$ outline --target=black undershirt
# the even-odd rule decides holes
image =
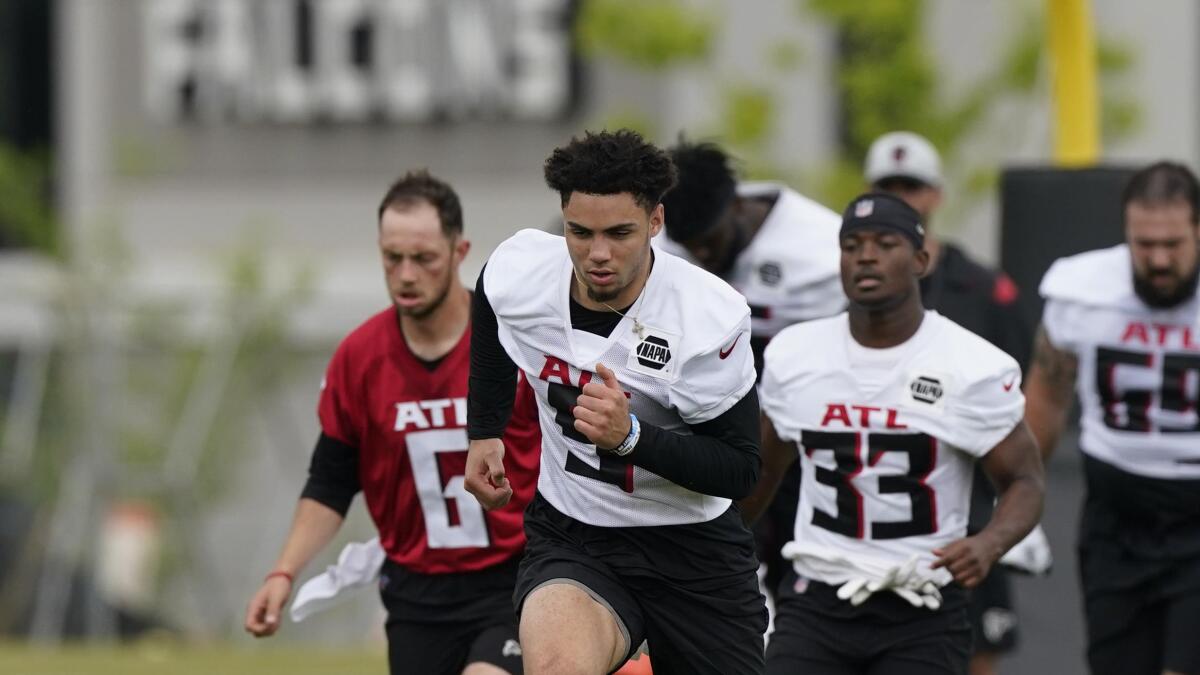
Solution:
[[[435,371],[445,359],[446,355],[431,360],[427,360],[413,354],[415,360],[417,360],[423,368],[429,372]]]
[[[397,312],[395,319],[405,346],[415,359],[427,372],[434,372],[454,348],[453,346],[445,354],[433,359],[426,359],[419,356],[413,351],[407,340],[408,340],[403,331],[403,325],[399,313]]]
[[[622,309],[616,310],[591,310],[578,302],[573,298],[569,298],[569,307],[572,328],[604,337],[609,336],[632,306],[632,304]]]
[[[690,427],[694,435],[684,436],[641,422],[641,438],[631,454],[617,459],[634,464],[696,492],[735,499],[748,495],[756,483],[761,463],[759,451],[760,442],[759,407],[755,389],[751,388],[745,396],[724,413],[713,419]],[[498,438],[502,436],[512,410],[517,368],[499,342],[497,320],[486,295],[481,273],[475,289],[472,307],[471,366],[468,403],[468,436],[472,439]],[[618,313],[590,310],[572,301],[571,318],[573,327],[607,337],[622,319]]]
[[[319,437],[314,449],[310,463],[309,476],[300,497],[312,499],[345,516],[354,497],[361,488],[359,476],[359,456],[358,449],[322,433]]]

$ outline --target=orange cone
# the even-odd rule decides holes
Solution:
[[[622,666],[614,675],[652,675],[652,671],[649,654],[642,654],[636,655]]]

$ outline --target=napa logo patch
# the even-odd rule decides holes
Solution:
[[[781,264],[773,261],[768,261],[761,264],[758,268],[758,273],[761,283],[768,287],[775,287],[779,285],[782,280],[783,272]]]
[[[656,377],[667,378],[673,375],[678,357],[678,348],[679,340],[677,335],[647,326],[641,338],[632,346],[626,365],[629,370]]]
[[[910,383],[910,389],[913,399],[928,404],[935,404],[942,398],[944,391],[941,381],[939,379],[927,376],[919,376]]]
[[[649,335],[636,346],[635,351],[637,361],[644,367],[656,370],[662,370],[671,360],[672,356],[669,344],[666,339],[655,335]]]
[[[947,374],[923,371],[910,373],[907,386],[907,392],[911,402],[911,407],[925,409],[943,410],[951,387],[951,379]]]

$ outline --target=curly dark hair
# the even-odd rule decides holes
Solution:
[[[665,225],[669,236],[676,241],[686,241],[702,234],[711,228],[736,197],[736,179],[730,156],[716,144],[707,142],[692,143],[681,137],[678,143],[668,151],[678,170],[678,184],[663,197],[666,221]]]
[[[1141,169],[1131,176],[1122,194],[1122,206],[1124,207],[1135,201],[1150,206],[1161,206],[1177,201],[1183,201],[1191,207],[1191,222],[1195,224],[1200,220],[1200,184],[1190,169],[1179,163],[1167,161],[1159,161]]]
[[[383,214],[389,208],[404,210],[425,201],[437,210],[443,234],[450,239],[463,233],[463,219],[460,201],[454,189],[447,183],[435,177],[423,168],[408,172],[389,187],[378,208],[378,222],[382,221]]]
[[[647,141],[635,131],[624,129],[616,131],[586,132],[582,138],[573,137],[569,143],[554,150],[543,165],[546,184],[559,193],[564,207],[573,192],[602,195],[630,193],[638,205],[650,212],[659,204],[663,196],[676,183],[676,169],[667,153]]]

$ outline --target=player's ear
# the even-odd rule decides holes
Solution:
[[[914,270],[918,278],[922,278],[926,276],[932,271],[930,263],[931,259],[928,249],[922,248],[914,251]]]
[[[650,214],[649,225],[649,231],[650,237],[657,236],[661,230],[665,222],[665,207],[660,202]]]
[[[455,238],[452,249],[453,251],[454,264],[457,265],[461,264],[464,260],[469,252],[471,247],[470,241],[460,235]]]

